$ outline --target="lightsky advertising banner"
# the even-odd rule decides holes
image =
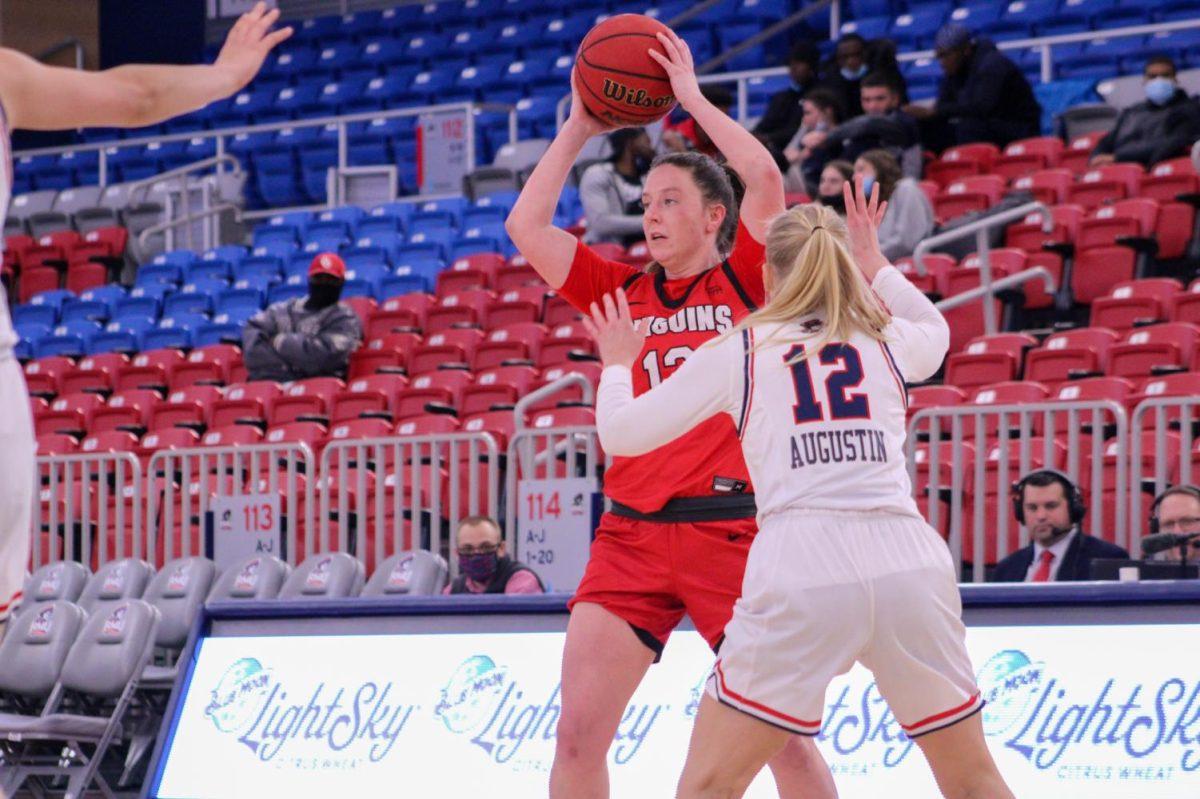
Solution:
[[[203,642],[157,797],[209,797],[423,795],[456,796],[485,791],[490,796],[526,799],[545,795],[560,705],[558,676],[563,633],[476,634],[211,638]],[[1143,625],[969,628],[969,644],[987,706],[982,717],[991,748],[1009,784],[1022,799],[1200,797],[1200,649],[1193,626]],[[697,633],[674,633],[662,662],[653,667],[623,717],[609,757],[613,797],[672,797],[712,655]],[[820,744],[844,798],[939,795],[919,750],[902,732],[865,670],[857,668],[830,686]],[[761,776],[745,795],[753,799],[777,796],[769,776]]]

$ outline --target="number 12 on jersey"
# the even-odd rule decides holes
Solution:
[[[828,375],[825,381],[826,396],[829,412],[826,416],[823,403],[818,400],[810,365],[811,357],[792,363],[793,359],[804,356],[806,349],[804,344],[792,346],[783,356],[791,371],[797,401],[794,407],[795,424],[829,420],[865,419],[870,417],[869,399],[866,393],[847,393],[851,389],[860,385],[864,377],[862,362],[858,350],[848,343],[828,343],[815,356],[823,366],[841,366]]]

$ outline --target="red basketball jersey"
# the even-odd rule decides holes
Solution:
[[[762,275],[764,249],[739,222],[735,245],[727,260],[699,275],[671,281],[661,271],[649,275],[629,265],[602,258],[582,242],[578,245],[568,278],[558,293],[586,314],[591,303],[624,286],[634,319],[651,318],[645,347],[632,371],[635,397],[668,377],[697,347],[729,329],[764,302]],[[605,491],[613,500],[644,514],[659,510],[672,498],[728,495],[753,491],[732,419],[719,413],[666,446],[634,458],[617,457],[605,476]]]

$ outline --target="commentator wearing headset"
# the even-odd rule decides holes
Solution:
[[[1080,491],[1067,475],[1052,469],[1041,469],[1026,474],[1012,489],[1013,510],[1017,521],[1027,528],[1032,543],[1001,560],[995,567],[992,577],[993,582],[1053,582],[1089,580],[1090,561],[1097,558],[1129,558],[1128,552],[1122,548],[1084,533],[1080,525],[1086,513],[1086,506]]]
[[[1167,488],[1156,497],[1150,509],[1149,536],[1142,541],[1143,554],[1147,559],[1179,563],[1186,558],[1186,563],[1200,563],[1200,487],[1182,484]]]

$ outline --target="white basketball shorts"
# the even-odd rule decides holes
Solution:
[[[0,355],[0,457],[4,461],[0,473],[0,626],[19,603],[29,557],[31,515],[35,492],[35,442],[27,388],[19,363],[10,356]]]
[[[775,514],[766,519],[751,548],[740,597],[737,602],[706,689],[718,701],[790,732],[814,736],[821,730],[826,689],[833,678],[848,671],[857,660],[873,672],[878,689],[907,735],[915,737],[949,726],[979,711],[983,706],[966,649],[961,604],[952,560],[944,541],[921,519],[890,513],[808,510]]]

